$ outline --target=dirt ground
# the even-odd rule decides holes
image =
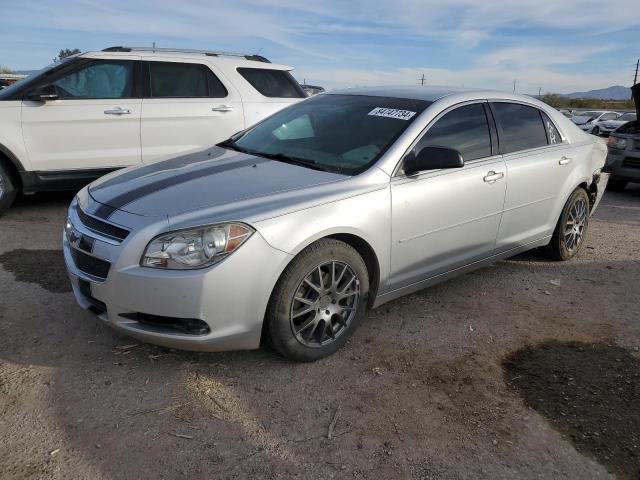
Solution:
[[[0,479],[174,479],[287,479],[515,479],[638,479],[640,459],[640,378],[640,185],[621,193],[608,193],[591,223],[586,247],[577,259],[564,263],[552,262],[534,251],[398,300],[369,313],[347,346],[334,356],[313,364],[293,364],[266,350],[213,354],[173,351],[144,344],[113,332],[76,306],[66,282],[61,255],[61,231],[70,195],[42,195],[24,198],[0,220]]]

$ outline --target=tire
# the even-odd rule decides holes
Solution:
[[[0,215],[8,209],[13,203],[18,193],[15,182],[9,172],[2,160],[0,158]]]
[[[334,353],[344,345],[355,330],[366,311],[369,292],[369,278],[366,266],[362,258],[354,248],[343,242],[332,239],[321,239],[300,252],[285,269],[274,289],[267,310],[265,331],[270,345],[283,356],[293,360],[307,362],[318,360]]]
[[[598,128],[597,126],[593,128],[591,133],[596,136],[599,136],[600,132],[599,127]]]
[[[626,187],[628,183],[627,181],[623,180],[613,179],[609,179],[608,183],[607,184],[607,190],[613,191],[616,192],[623,192]]]
[[[588,229],[590,204],[587,192],[581,188],[577,188],[570,196],[563,209],[550,242],[546,248],[546,253],[555,260],[564,261],[568,260],[575,256],[581,249]]]

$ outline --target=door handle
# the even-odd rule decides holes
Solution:
[[[491,183],[492,183],[504,177],[504,173],[502,172],[489,171],[486,176],[483,177],[484,182]]]
[[[564,156],[558,161],[559,165],[566,165],[572,162],[572,158]]]
[[[214,112],[218,112],[225,113],[233,111],[235,109],[231,106],[225,105],[222,105],[214,107],[211,110]]]
[[[120,115],[129,114],[131,113],[129,109],[123,109],[120,107],[116,107],[114,108],[105,110],[103,114],[114,115]]]

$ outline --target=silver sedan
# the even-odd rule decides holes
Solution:
[[[201,152],[153,164],[126,169],[104,177],[81,190],[70,206],[64,233],[64,255],[77,301],[108,325],[141,340],[171,347],[205,351],[258,348],[264,340],[288,358],[309,362],[333,353],[346,343],[366,311],[398,297],[527,250],[543,246],[553,259],[570,260],[582,247],[590,218],[604,190],[607,178],[601,171],[607,152],[602,141],[583,132],[556,110],[530,97],[486,91],[464,91],[406,87],[345,90],[316,96],[287,108],[221,144]]]

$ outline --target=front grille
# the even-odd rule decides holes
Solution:
[[[184,333],[192,335],[205,335],[211,331],[207,323],[199,319],[168,317],[137,312],[135,313],[120,313],[121,317],[137,321],[142,324],[162,329],[169,332]]]
[[[89,309],[98,316],[107,311],[106,304],[103,302],[93,297],[91,291],[91,285],[88,281],[80,279],[78,282],[80,292],[91,305]]]
[[[623,167],[636,168],[640,168],[640,158],[633,158],[627,157],[623,162]]]
[[[122,241],[129,235],[129,231],[98,219],[87,214],[78,207],[77,209],[77,213],[84,226],[95,232],[117,240]]]
[[[70,248],[70,253],[77,268],[84,273],[101,280],[105,280],[111,265],[109,262],[94,257],[74,248]]]

